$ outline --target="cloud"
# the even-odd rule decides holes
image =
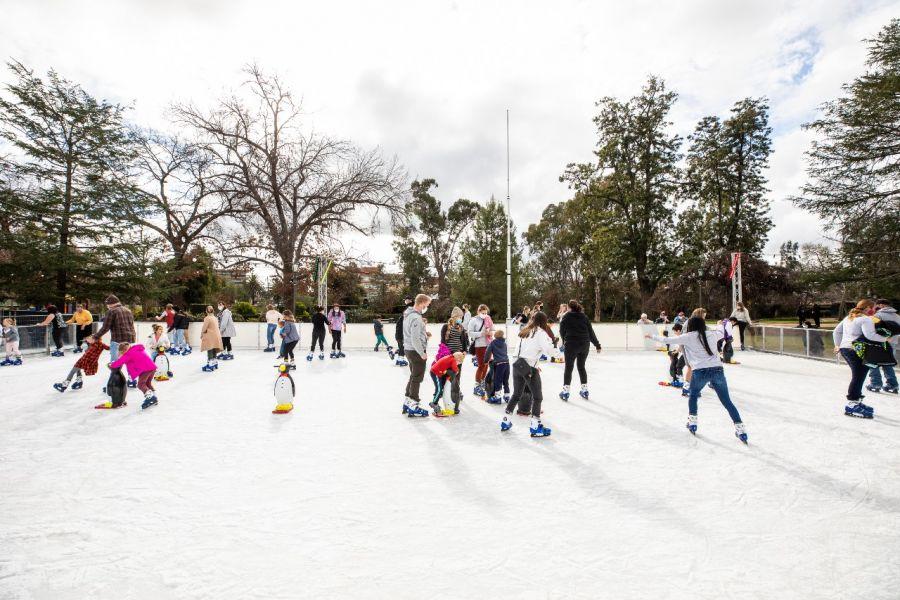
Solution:
[[[703,115],[724,114],[742,97],[769,97],[774,149],[769,173],[774,227],[766,250],[771,255],[786,238],[809,242],[822,237],[819,221],[785,201],[804,181],[802,154],[810,141],[800,124],[813,118],[820,103],[840,93],[840,85],[863,71],[865,47],[861,40],[874,35],[900,8],[898,0],[841,2],[835,0],[734,2],[699,0],[687,2],[506,2],[485,0],[321,3],[231,1],[97,2],[0,2],[6,31],[0,38],[0,55],[20,59],[40,71],[53,67],[101,97],[134,104],[133,118],[145,125],[165,127],[166,108],[172,101],[191,99],[203,105],[242,82],[241,67],[252,60],[281,76],[302,99],[310,127],[397,155],[413,176],[437,178],[439,198],[448,203],[461,196],[480,201],[506,197],[506,108],[510,109],[511,173],[513,216],[521,232],[549,203],[566,199],[570,193],[557,178],[568,162],[590,160],[595,141],[594,102],[604,95],[627,97],[637,93],[649,73],[660,75],[681,97],[672,114],[675,131],[686,136]],[[371,243],[371,257],[391,261],[390,238]]]

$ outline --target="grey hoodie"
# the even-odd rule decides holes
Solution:
[[[407,351],[411,350],[416,352],[422,356],[426,356],[426,352],[427,340],[425,324],[421,313],[417,311],[414,307],[408,307],[404,313],[403,322],[403,337],[404,347]]]

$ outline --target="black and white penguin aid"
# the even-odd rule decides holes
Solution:
[[[290,370],[288,364],[283,364],[278,367],[279,372],[274,385],[274,395],[276,403],[275,409],[271,412],[274,414],[285,414],[291,412],[293,408],[293,401],[295,394],[295,385],[293,379],[290,374]]]

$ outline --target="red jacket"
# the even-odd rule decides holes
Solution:
[[[105,344],[98,338],[91,344],[90,344],[83,354],[75,364],[75,367],[83,370],[86,375],[95,375],[98,371],[98,364],[100,356],[104,350],[109,350],[109,346]]]
[[[431,369],[431,373],[439,377],[445,375],[449,371],[459,374],[459,368],[455,358],[452,354],[444,357],[435,362]]]

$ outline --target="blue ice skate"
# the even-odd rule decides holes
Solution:
[[[560,392],[559,396],[561,400],[566,402],[569,400],[570,396],[569,386],[563,386],[563,390]]]
[[[337,353],[334,351],[332,351],[329,356],[332,360],[333,359],[337,358]]]
[[[485,391],[483,387],[480,385],[476,385],[473,391],[474,396],[482,397],[485,395]]]
[[[53,357],[60,357],[64,356],[64,352],[61,350],[56,350],[52,352],[51,352],[50,356]]]
[[[691,434],[696,436],[697,428],[697,416],[693,415],[689,415],[688,420],[686,424],[686,427]]]
[[[504,416],[503,420],[501,421],[500,426],[501,432],[505,432],[511,430],[513,423],[509,420],[508,416]]]
[[[17,358],[13,360],[10,364],[12,366],[18,366],[23,364],[23,362],[21,357],[17,357]]]
[[[845,406],[845,415],[855,417],[867,419],[872,419],[874,416],[874,410],[873,408],[863,404],[861,401],[857,403],[852,403]]]
[[[67,382],[63,382],[61,383],[57,383],[53,384],[53,388],[61,393],[65,392],[67,388]]]
[[[339,351],[337,357],[340,358],[345,358],[346,356],[342,351],[340,353]]]
[[[893,394],[898,394],[898,388],[896,387],[886,387],[882,388],[882,392]]]
[[[881,386],[876,386],[871,384],[866,386],[866,389],[871,392],[876,393],[880,393],[882,390]]]
[[[473,366],[477,368],[478,366],[478,361],[477,357],[473,355],[471,361]]]
[[[551,435],[551,429],[544,427],[539,420],[536,427],[530,427],[530,433],[531,437],[547,437]]]
[[[8,357],[1,362],[0,363],[0,367],[4,366],[8,366],[13,364],[13,360]]]
[[[579,393],[580,397],[585,400],[589,400],[589,392],[587,388],[583,386]]]
[[[683,388],[684,384],[682,381],[676,378],[672,381],[671,386],[674,387],[679,388]]]
[[[132,379],[127,382],[127,387],[130,388],[136,388],[137,386],[137,381]]]
[[[306,359],[308,362],[312,362],[314,358],[314,354],[313,353],[309,353],[306,358]]]
[[[212,372],[215,370],[215,366],[210,363],[208,363],[200,369],[204,372]]]
[[[324,353],[320,353],[318,357],[320,361],[324,361],[325,358]]]
[[[548,356],[543,354],[542,353],[539,360],[542,361],[546,361],[548,360]]]
[[[158,404],[157,396],[153,395],[149,395],[151,396],[146,397],[142,404],[141,408],[144,410],[149,408]]]
[[[735,423],[735,436],[743,443],[748,445],[748,435],[744,427],[743,423]]]
[[[429,415],[428,411],[425,410],[420,407],[418,402],[412,402],[414,403],[406,402],[403,407],[403,411],[409,418],[416,417],[428,417]]]
[[[487,398],[487,403],[492,404],[500,404],[503,402],[499,394],[499,393]]]
[[[74,390],[82,389],[83,387],[83,380],[79,379],[77,379],[71,384],[71,388]]]

